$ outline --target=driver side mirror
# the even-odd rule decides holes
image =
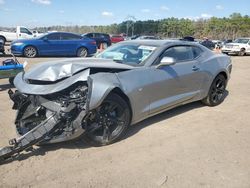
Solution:
[[[160,62],[157,66],[156,68],[160,68],[162,66],[168,66],[173,65],[177,62],[176,61],[174,58],[170,57],[163,57]]]

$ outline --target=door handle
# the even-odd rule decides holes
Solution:
[[[194,67],[193,65],[192,70],[195,71],[199,70],[199,67],[195,66]]]

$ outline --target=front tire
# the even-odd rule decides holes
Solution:
[[[28,46],[24,48],[24,52],[23,52],[25,57],[32,58],[36,57],[37,55],[37,51],[35,47],[31,46]]]
[[[211,85],[208,93],[207,97],[202,100],[202,103],[209,106],[216,106],[220,104],[224,101],[225,97],[226,85],[226,78],[221,74],[219,74],[214,80]]]
[[[239,53],[237,54],[240,56],[244,56],[245,54],[245,49],[241,49]]]
[[[86,131],[83,139],[88,143],[95,146],[101,146],[111,144],[119,140],[125,134],[128,127],[130,123],[131,118],[131,114],[129,106],[125,100],[121,97],[115,93],[111,93],[96,110],[92,111],[83,121],[83,125]]]
[[[16,77],[13,77],[9,78],[9,83],[14,86],[14,78]]]
[[[87,57],[88,53],[88,50],[86,48],[82,47],[78,49],[77,52],[77,57]]]
[[[0,40],[4,41],[3,42],[3,45],[5,45],[6,41],[6,39],[2,36],[0,36]]]

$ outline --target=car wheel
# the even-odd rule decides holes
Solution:
[[[245,49],[241,49],[239,53],[237,54],[240,56],[244,56],[245,54]]]
[[[3,45],[5,45],[6,41],[6,39],[2,36],[0,36],[0,40],[4,41],[3,42]]]
[[[9,83],[12,85],[14,85],[14,78],[16,77],[12,77],[10,78],[9,79]]]
[[[82,47],[78,49],[77,52],[77,57],[87,57],[88,53],[87,49],[83,47]]]
[[[206,105],[210,106],[214,106],[218,105],[223,102],[223,101],[225,97],[226,85],[226,81],[225,77],[221,74],[219,74],[214,80],[211,85],[207,97],[202,100],[202,102]]]
[[[126,131],[130,123],[131,115],[130,109],[126,101],[116,94],[111,93],[96,110],[90,112],[87,116],[83,121],[83,125],[85,128],[85,134],[83,138],[86,142],[92,145],[97,146],[101,146],[110,144],[122,138]]]
[[[24,56],[30,58],[36,57],[37,55],[37,51],[35,47],[31,46],[28,46],[24,48]]]

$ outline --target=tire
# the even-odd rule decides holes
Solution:
[[[77,51],[76,55],[77,53],[77,57],[87,57],[88,53],[88,50],[84,47],[80,47]]]
[[[6,41],[5,37],[1,36],[0,35],[0,40],[4,41],[3,42],[3,45],[5,45]]]
[[[23,53],[25,57],[32,58],[36,57],[38,53],[36,48],[32,46],[27,46],[26,48],[25,46]]]
[[[10,78],[9,79],[9,83],[12,85],[14,85],[14,78],[16,77],[12,77]]]
[[[226,78],[221,74],[219,74],[213,81],[210,87],[207,97],[202,100],[202,103],[209,106],[216,106],[220,104],[224,101],[225,97],[226,85]]]
[[[111,144],[121,139],[125,133],[130,123],[131,118],[131,114],[129,106],[126,101],[117,94],[112,93],[108,95],[108,96],[99,107],[88,115],[83,121],[83,125],[86,129],[83,139],[89,144],[95,146],[102,146],[106,145]]]
[[[240,56],[244,56],[245,54],[245,49],[241,49],[241,51],[237,54]]]

